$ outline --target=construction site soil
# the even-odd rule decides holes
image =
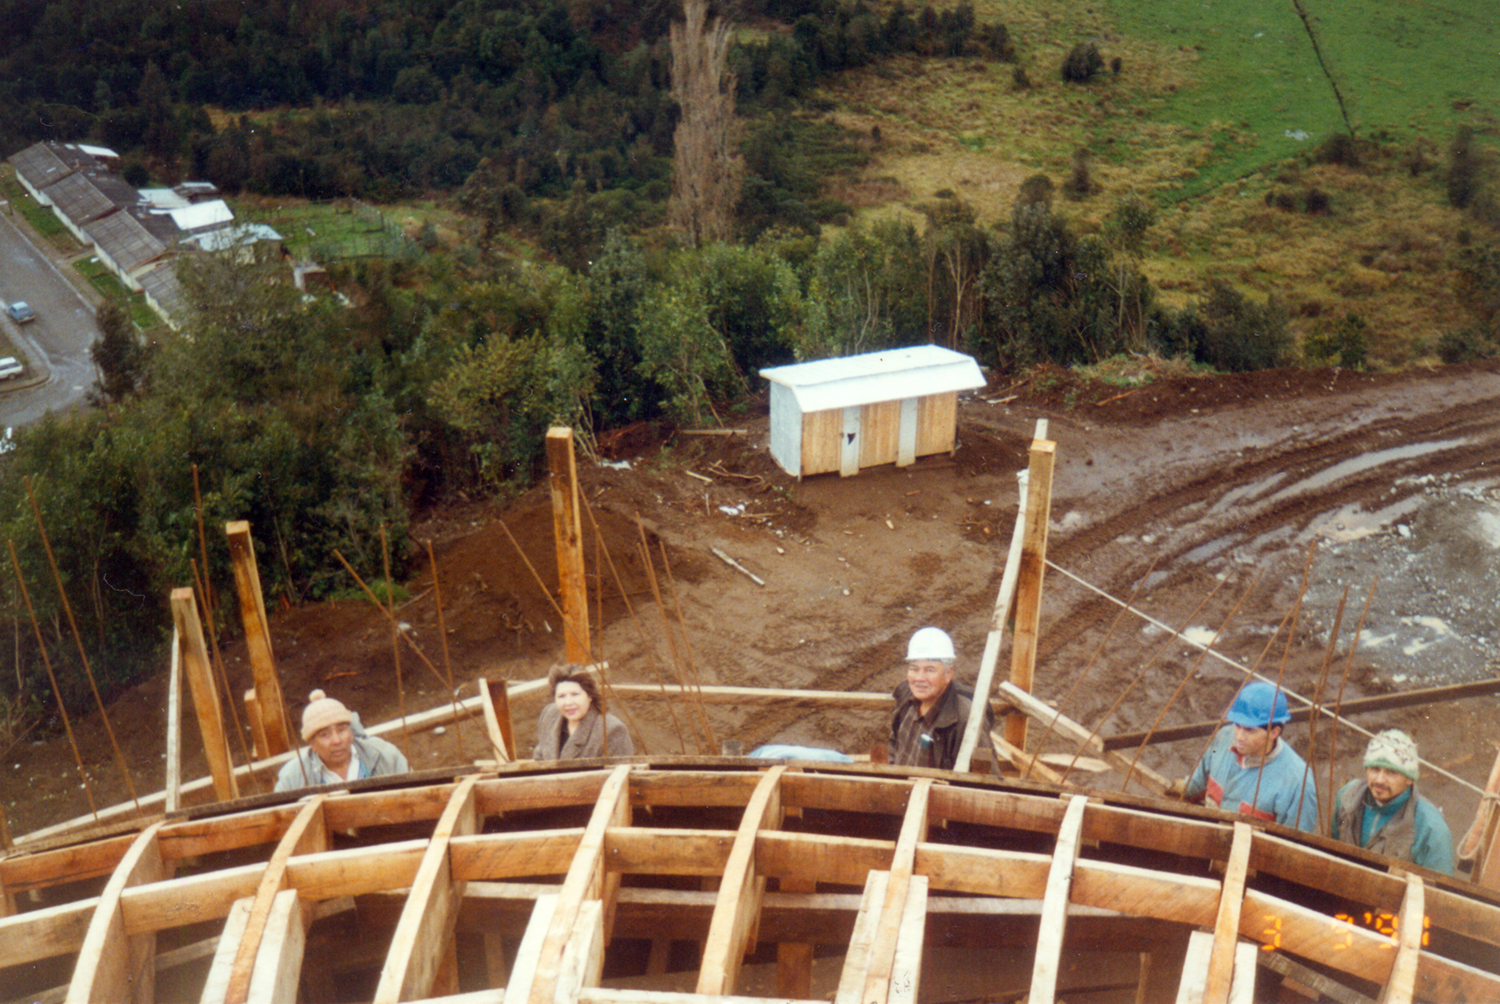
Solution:
[[[1133,389],[1044,370],[1013,386],[1003,381],[960,402],[956,451],[913,464],[796,480],[770,459],[764,402],[724,432],[685,432],[644,425],[603,437],[599,458],[578,461],[595,655],[607,662],[609,683],[675,681],[836,691],[888,691],[904,678],[905,641],[918,626],[941,625],[957,639],[960,677],[972,681],[993,615],[1030,445],[1041,418],[1057,448],[1035,690],[1072,718],[1107,736],[1219,717],[1244,677],[1238,662],[1311,697],[1322,687],[1328,702],[1495,677],[1500,635],[1492,601],[1500,585],[1500,365],[1484,364],[1381,375],[1325,370],[1282,370],[1230,376],[1176,376]],[[391,620],[369,602],[316,603],[274,613],[271,626],[276,661],[294,722],[314,687],[340,698],[372,724],[444,704],[452,684],[469,697],[477,677],[518,681],[541,677],[564,653],[549,496],[542,486],[504,506],[468,503],[424,514],[412,536],[430,544],[407,561],[409,597],[395,613],[421,651],[393,644]],[[883,715],[792,706],[746,708],[615,701],[642,751],[665,754],[784,742],[866,753],[886,737]],[[1484,696],[1362,715],[1359,726],[1410,730],[1429,764],[1420,783],[1460,836],[1471,820],[1500,737],[1500,697]],[[13,745],[0,768],[0,797],[14,835],[90,812],[71,750],[60,733]],[[114,701],[109,717],[138,793],[163,787],[167,672]],[[1313,763],[1322,795],[1359,770],[1365,736],[1327,725],[1293,725],[1287,736]],[[395,738],[417,769],[489,757],[480,722]],[[129,800],[106,730],[88,719],[74,725],[98,806]],[[1187,774],[1206,739],[1146,746],[1140,761],[1171,777]],[[242,642],[222,644],[231,693],[251,684]],[[184,778],[208,773],[190,711],[184,726]],[[512,706],[523,753],[531,747],[540,695]],[[1072,746],[1033,727],[1030,746],[1070,754]],[[1104,791],[1120,787],[1118,773],[1073,776]],[[1009,630],[999,673],[1009,672]]]

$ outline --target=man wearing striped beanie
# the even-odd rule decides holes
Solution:
[[[1420,762],[1416,744],[1405,732],[1391,728],[1372,737],[1364,757],[1365,779],[1353,779],[1337,793],[1330,835],[1368,850],[1394,857],[1452,876],[1454,869],[1453,845],[1450,831],[1438,807],[1415,791]]]

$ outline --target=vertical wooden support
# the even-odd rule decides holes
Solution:
[[[257,692],[252,688],[244,691],[243,698],[248,726],[251,732],[252,754],[257,759],[266,758],[269,746],[262,709]]]
[[[550,475],[549,480],[559,574],[559,587],[564,620],[565,650],[566,661],[580,666],[592,662],[575,458],[571,427],[551,427],[546,435],[546,448]]]
[[[1053,473],[1056,446],[1052,441],[1034,440],[1030,450],[1028,489],[1024,538],[1017,583],[1015,611],[1015,632],[1012,645],[1011,682],[1022,689],[1031,692],[1039,630],[1040,613],[1050,514]],[[1025,750],[1027,717],[1021,713],[1009,716],[1006,725],[1006,739],[1014,746]]]
[[[1380,1004],[1411,1004],[1415,993],[1418,966],[1424,932],[1425,891],[1422,879],[1409,873],[1406,878],[1406,890],[1403,898],[1396,936],[1399,940],[1391,971],[1379,998]]]
[[[67,1004],[98,1002],[105,1004],[148,1004],[154,999],[154,976],[155,932],[131,936],[126,932],[121,897],[127,887],[157,882],[169,876],[169,870],[163,860],[157,838],[162,823],[157,822],[141,832],[121,860],[99,897],[79,952],[78,962],[66,996]]]
[[[305,946],[306,920],[296,890],[286,889],[276,894],[257,956],[254,974],[246,1004],[283,1004],[297,1000]]]
[[[512,719],[508,701],[508,685],[500,680],[493,689],[486,679],[481,677],[477,681],[488,738],[496,758],[500,763],[512,762],[517,758],[516,753]]]
[[[170,599],[175,629],[181,641],[183,663],[188,677],[216,795],[220,801],[238,798],[238,789],[223,723],[222,710],[210,664],[194,593],[191,588],[179,588],[172,591]]]
[[[911,790],[903,820],[903,824],[895,846],[887,886],[886,897],[871,952],[871,958],[861,999],[864,1004],[885,1004],[891,996],[897,943],[903,932],[903,919],[906,915],[918,844],[926,839],[928,830],[928,805],[933,782],[929,777],[916,782]],[[905,982],[915,981],[917,974],[902,974]]]
[[[324,803],[328,797],[326,793],[315,796],[305,803],[287,828],[263,871],[234,958],[233,968],[227,982],[224,999],[227,1004],[247,1004],[266,931],[270,923],[277,896],[288,887],[287,870],[291,857],[324,851],[329,848],[328,832],[323,813]]]
[[[453,879],[448,851],[453,837],[471,835],[478,830],[479,818],[475,808],[474,788],[479,776],[471,774],[456,786],[429,842],[392,939],[374,998],[375,1004],[386,1004],[431,997],[444,961],[452,953],[458,909],[468,883]]]
[[[717,996],[734,995],[737,977],[745,955],[754,945],[766,880],[756,869],[755,852],[758,835],[763,831],[779,829],[782,823],[780,783],[786,767],[777,765],[762,776],[748,802],[725,868],[705,943],[696,993]]]
[[[887,892],[889,873],[881,870],[872,870],[867,873],[861,902],[849,940],[839,984],[833,1004],[861,1004],[861,995],[867,982],[872,949],[877,936]]]
[[[1042,905],[1030,993],[1028,997],[1029,1004],[1051,1004],[1055,1001],[1071,886],[1080,843],[1087,796],[1077,795],[1071,798],[1060,825]]]
[[[175,628],[171,644],[167,715],[166,757],[164,787],[164,807],[168,814],[175,812],[180,806],[181,760],[181,677],[182,658],[180,634]]]
[[[815,945],[811,943],[796,943],[782,942],[777,944],[777,996],[790,1000],[808,1000],[811,992],[811,976]],[[799,893],[810,894],[816,892],[816,880],[786,877],[780,880],[780,891],[784,893]]]
[[[1235,822],[1234,837],[1225,871],[1203,998],[1204,1004],[1227,1004],[1233,984],[1241,911],[1254,830],[1245,822]]]
[[[567,946],[574,937],[583,903],[590,900],[602,901],[601,922],[605,944],[612,924],[614,901],[620,884],[620,874],[607,868],[605,845],[606,832],[609,828],[629,825],[631,817],[629,765],[622,765],[611,771],[601,790],[568,872],[561,886],[542,943],[532,958],[524,960],[519,953],[515,968],[520,971],[524,962],[533,969],[526,986],[516,987],[514,976],[506,994],[507,1004],[517,1004],[523,1000],[533,1004],[554,1004],[562,973]],[[523,945],[533,936],[529,926]],[[512,1001],[512,988],[521,996]],[[540,913],[542,897],[538,897],[537,909]],[[534,913],[532,926],[538,922]]]
[[[233,566],[240,609],[259,707],[261,728],[252,727],[259,742],[263,732],[265,745],[256,747],[262,759],[285,752],[291,748],[282,711],[284,704],[274,662],[268,625],[249,525],[247,521],[231,521],[225,527]]]

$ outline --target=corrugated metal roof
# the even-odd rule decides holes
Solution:
[[[162,256],[167,247],[159,240],[138,220],[129,212],[117,212],[87,225],[84,229],[99,250],[113,259],[122,270],[128,273]]]
[[[168,210],[184,208],[191,204],[185,197],[173,189],[167,188],[148,188],[139,190],[138,194],[142,203],[147,204],[158,210]]]
[[[971,357],[939,346],[923,345],[763,369],[759,375],[790,389],[803,413],[973,389],[984,386],[985,380],[975,360]]]
[[[184,208],[175,209],[169,214],[178,227],[185,231],[194,231],[222,225],[233,221],[234,215],[224,200],[218,199],[190,205]]]
[[[37,143],[7,158],[18,174],[37,189],[43,189],[78,169],[79,165],[65,160],[49,144]]]
[[[115,151],[106,147],[87,144],[79,143],[69,145],[90,156],[99,159],[103,159],[120,160],[120,155]]]
[[[169,320],[180,320],[186,312],[186,301],[175,271],[175,262],[169,261],[154,267],[137,278],[146,295],[156,302]]]
[[[223,251],[234,247],[252,244],[262,241],[279,241],[284,238],[269,225],[247,223],[193,235],[184,239],[182,243],[192,243],[206,251]]]
[[[53,202],[57,211],[65,215],[77,225],[81,226],[126,206],[135,205],[138,201],[136,190],[122,180],[105,172],[81,171],[65,177],[48,187],[44,192]]]

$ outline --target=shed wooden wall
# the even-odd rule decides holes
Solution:
[[[865,405],[858,408],[857,442],[849,444],[846,437],[845,409],[832,409],[804,414],[801,418],[800,474],[805,476],[843,470],[844,447],[851,445],[858,450],[858,469],[886,464],[899,464],[903,461],[900,441],[902,401],[894,400]],[[918,457],[953,451],[955,442],[957,391],[916,397],[915,433],[910,462]]]

